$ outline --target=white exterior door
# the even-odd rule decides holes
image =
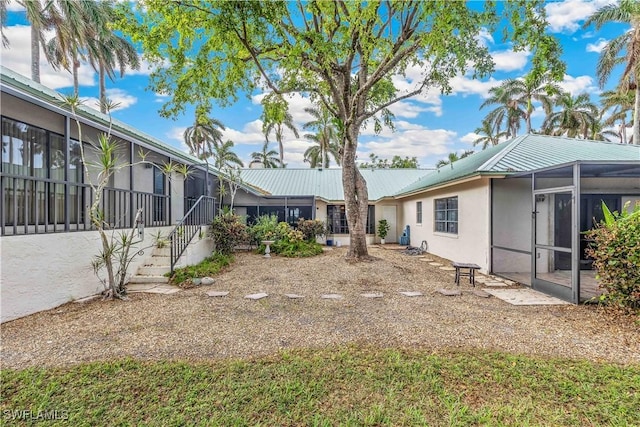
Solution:
[[[382,210],[380,219],[386,219],[390,225],[390,229],[385,239],[386,243],[397,243],[398,240],[397,235],[396,210],[396,206],[382,206]],[[377,228],[377,222],[376,225]]]

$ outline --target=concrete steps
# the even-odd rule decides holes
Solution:
[[[129,279],[129,284],[135,285],[138,284],[167,284],[170,280],[163,274],[170,272],[170,248],[164,247],[166,248],[154,248],[152,255],[149,260],[147,260],[143,266],[139,267],[137,273]]]

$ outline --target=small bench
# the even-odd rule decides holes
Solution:
[[[481,268],[477,264],[467,263],[461,263],[455,262],[451,264],[455,269],[455,282],[459,287],[460,277],[462,276],[469,277],[469,281],[475,288],[475,270],[479,270]],[[461,271],[467,268],[468,272]]]

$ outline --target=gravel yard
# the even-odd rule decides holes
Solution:
[[[439,287],[455,288],[452,271],[444,271],[416,257],[373,246],[369,250],[375,261],[350,264],[344,260],[346,248],[337,248],[310,259],[266,258],[250,253],[237,253],[235,265],[216,278],[216,284],[188,289],[171,295],[132,294],[129,301],[94,301],[80,304],[72,303],[1,325],[2,368],[25,368],[31,366],[63,366],[84,362],[129,357],[142,359],[203,360],[260,356],[292,348],[322,348],[344,344],[433,350],[468,349],[495,350],[514,353],[620,363],[640,363],[640,331],[631,322],[610,324],[598,309],[587,306],[513,306],[493,297],[483,298],[473,295],[468,281],[463,280],[461,296],[448,297],[435,292]],[[270,296],[257,302],[243,296],[265,291]],[[231,292],[225,297],[210,297],[205,294],[214,290]],[[421,291],[425,296],[405,297],[399,291]],[[341,300],[320,299],[321,294],[342,294]],[[363,298],[362,293],[383,293],[383,298]],[[286,293],[305,295],[302,299],[288,300]]]

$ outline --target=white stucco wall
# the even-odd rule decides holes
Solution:
[[[195,236],[183,254],[178,261],[175,268],[181,268],[189,265],[193,265],[197,264],[212,254],[215,245],[212,239],[207,237],[208,226],[203,226],[201,229],[201,236],[197,235]]]
[[[104,288],[94,274],[90,264],[93,255],[98,253],[101,246],[98,232],[93,231],[84,232],[12,236],[5,236],[0,239],[0,321],[3,322],[55,307],[71,301],[100,293]],[[164,235],[170,233],[171,227],[145,228],[145,240],[136,246],[136,251],[152,245],[154,242],[151,236],[159,231]],[[144,250],[145,254],[134,259],[129,268],[130,275],[136,272],[138,268],[152,252],[151,248]]]
[[[490,216],[489,182],[487,178],[483,178],[431,191],[402,199],[401,223],[411,225],[411,246],[419,246],[423,240],[427,242],[429,252],[452,261],[478,264],[483,272],[487,272],[489,261],[489,226]],[[458,234],[438,233],[434,231],[434,209],[435,199],[458,196]],[[422,225],[416,223],[416,201],[422,201],[423,219]]]
[[[520,178],[522,179],[494,179],[493,188],[493,245],[516,250],[531,251],[531,227],[532,223],[531,214],[532,210],[531,195],[531,179]],[[494,272],[529,272],[531,268],[531,260],[530,255],[496,249],[494,253],[494,257],[492,267]]]

